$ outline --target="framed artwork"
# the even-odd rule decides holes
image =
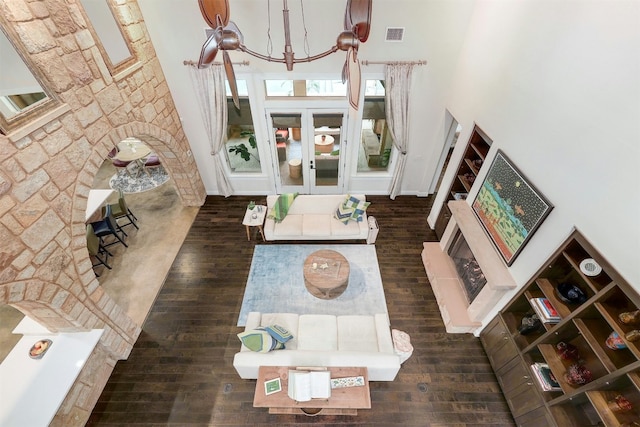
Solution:
[[[536,230],[550,212],[553,207],[527,180],[505,155],[502,151],[498,150],[481,187],[472,205],[473,210],[497,249],[507,264],[511,265]]]

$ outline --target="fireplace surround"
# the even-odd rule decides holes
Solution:
[[[477,333],[482,325],[482,321],[506,293],[516,288],[516,284],[508,269],[483,229],[466,200],[460,200],[447,203],[452,215],[439,243],[426,241],[423,245],[422,257],[426,272],[435,295],[447,332],[452,333]],[[454,262],[449,253],[451,246],[457,241],[458,233],[462,234],[487,282],[470,302],[465,292]]]

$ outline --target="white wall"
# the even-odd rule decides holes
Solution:
[[[426,195],[427,189],[438,172],[436,168],[444,139],[444,100],[473,7],[473,0],[377,0],[373,2],[371,31],[368,41],[359,48],[359,59],[372,61],[427,60],[429,65],[416,68],[412,87],[413,97],[411,107],[412,127],[410,151],[402,193]],[[197,60],[205,40],[204,31],[206,24],[195,1],[171,0],[139,0],[141,9],[171,91],[209,194],[218,194],[205,133],[195,102],[194,95],[183,60]],[[339,79],[346,54],[339,52],[317,61],[295,65],[293,72],[288,72],[283,64],[266,62],[238,52],[230,52],[233,61],[249,60],[249,67],[235,67],[236,78],[250,80],[253,84],[256,97],[251,99],[258,141],[268,138],[262,113],[263,103],[258,85],[264,75],[278,75],[282,78],[301,79],[313,77]],[[317,54],[333,46],[338,35],[343,29],[345,0],[306,0],[304,4],[305,20],[309,35],[310,55]],[[268,23],[265,2],[250,0],[230,0],[231,18],[243,33],[245,45],[257,52],[266,53],[266,35]],[[272,178],[265,174],[231,178],[237,194],[267,194],[274,190]],[[282,2],[272,0],[271,29],[274,57],[281,58],[284,44],[282,33]],[[293,51],[298,59],[305,56],[303,44],[299,2],[289,2]],[[368,182],[362,179],[353,180],[350,190],[378,188],[375,192],[387,193],[389,177]],[[405,40],[400,43],[383,42],[387,26],[405,27]],[[380,74],[384,69],[382,65],[362,66],[363,73]]]
[[[477,4],[452,85],[453,90],[447,106],[464,128],[459,141],[467,141],[475,121],[494,141],[490,156],[501,148],[532,183],[556,206],[511,267],[511,271],[518,283],[523,284],[576,226],[618,271],[640,292],[640,192],[637,187],[640,150],[640,3],[636,1],[574,1],[568,2],[529,0],[508,1],[480,0]],[[454,163],[460,158],[464,144],[459,144],[454,153]],[[469,199],[472,199],[483,177],[480,176]],[[446,176],[443,185],[447,188],[452,177]]]

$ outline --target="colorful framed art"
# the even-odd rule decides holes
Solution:
[[[502,151],[498,150],[479,191],[472,205],[473,210],[497,249],[507,264],[511,265],[536,230],[553,208],[551,204],[542,195],[521,173],[511,162]]]

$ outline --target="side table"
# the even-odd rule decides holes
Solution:
[[[242,224],[245,225],[248,240],[251,240],[250,233],[250,228],[253,227],[258,227],[258,228],[264,242],[266,240],[264,235],[263,226],[267,211],[267,207],[263,205],[255,205],[253,209],[247,208],[243,219]]]

